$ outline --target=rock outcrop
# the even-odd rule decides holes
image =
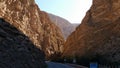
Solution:
[[[0,18],[4,19],[6,21],[11,25],[18,29],[22,33],[30,39],[35,46],[36,47],[44,51],[47,56],[48,57],[52,55],[50,54],[58,53],[62,51],[62,47],[64,42],[64,40],[61,33],[60,29],[54,24],[51,22],[48,16],[45,12],[40,11],[40,10],[36,4],[35,4],[34,0],[0,0]],[[10,47],[12,45],[11,43]],[[28,46],[27,44],[26,46]],[[41,57],[40,55],[39,57]]]
[[[118,0],[93,0],[93,4],[89,11],[86,14],[86,15],[81,24],[77,29],[76,27],[76,31],[71,34],[68,38],[65,44],[64,52],[63,56],[68,57],[74,57],[76,56],[80,58],[87,58],[84,60],[90,61],[94,60],[99,62],[102,63],[112,63],[120,63],[120,31],[120,1]]]
[[[11,25],[7,22],[2,19],[0,19],[0,67],[3,68],[45,68],[45,64],[44,60],[45,62],[44,58],[45,60],[44,56],[45,57],[43,52],[39,49],[35,47],[35,45],[30,41],[28,37],[27,37],[21,32],[16,28],[15,27]]]
[[[68,21],[63,18],[60,17],[52,14],[48,13],[48,15],[53,23],[55,23],[61,30],[65,40],[66,40],[69,35],[75,30],[78,25],[79,24],[72,24]]]
[[[40,19],[42,23],[42,27],[44,32],[43,36],[43,40],[42,38],[43,41],[41,41],[42,48],[46,54],[46,58],[47,56],[49,60],[49,56],[51,60],[52,59],[51,55],[52,56],[56,54],[59,54],[63,52],[64,39],[61,31],[53,22],[52,23],[48,16],[46,12],[41,12],[42,14],[41,19]]]

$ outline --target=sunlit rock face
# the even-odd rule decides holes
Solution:
[[[0,18],[2,18],[10,24],[17,28],[19,30],[29,38],[33,43],[36,47],[44,51],[47,57],[48,57],[52,54],[57,53],[62,51],[62,47],[63,47],[64,40],[62,36],[61,32],[58,27],[51,22],[48,16],[45,12],[40,11],[38,7],[35,3],[34,0],[0,0]]]
[[[93,0],[93,3],[90,9],[86,14],[86,15],[81,24],[76,30],[76,31],[71,34],[68,38],[65,44],[63,56],[67,57],[76,56],[80,58],[83,57],[87,57],[88,60],[95,60],[95,58],[97,58],[96,60],[100,62],[115,62],[120,63],[120,31],[120,0]],[[102,60],[103,59],[105,60]]]
[[[64,40],[61,30],[52,22],[51,21],[48,16],[46,12],[41,12],[40,17],[41,16],[40,19],[42,23],[42,27],[43,31],[44,32],[42,36],[43,38],[41,42],[42,48],[46,54],[46,57],[50,59],[49,57],[52,55],[53,56],[55,54],[62,53],[63,52],[63,48]],[[42,14],[42,17],[41,15]]]
[[[55,23],[61,30],[65,40],[67,39],[70,34],[74,31],[79,24],[72,24],[68,21],[65,19],[55,15],[48,13],[49,18],[50,16],[51,22],[52,20],[54,24]]]
[[[0,19],[0,67],[3,68],[45,68],[46,65],[44,61],[45,60],[44,56],[45,57],[44,53],[39,49],[36,47],[35,46],[29,39],[27,36],[26,36],[20,31],[15,27],[11,25],[7,22],[2,19]]]

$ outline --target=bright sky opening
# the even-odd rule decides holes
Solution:
[[[47,11],[45,12],[51,13],[55,15],[59,16],[67,20],[72,23],[81,23],[81,22],[84,17],[86,13],[89,9],[91,7],[92,1],[93,0],[35,0],[38,5],[42,11]]]

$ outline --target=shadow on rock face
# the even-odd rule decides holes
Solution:
[[[7,22],[2,19],[0,19],[0,68],[45,68],[44,65],[45,67],[44,58],[44,54],[40,49],[36,48],[34,44],[30,41],[28,37],[26,37],[23,33],[18,30],[13,26],[11,25]]]

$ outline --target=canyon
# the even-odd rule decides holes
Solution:
[[[1,45],[0,52],[1,53],[0,56],[1,61],[0,65],[4,67],[5,68],[23,68],[30,67],[28,68],[33,68],[33,66],[37,66],[34,68],[44,68],[46,64],[44,63],[46,57],[47,59],[52,55],[59,53],[61,53],[63,48],[62,48],[64,43],[64,39],[60,30],[56,25],[52,23],[52,22],[49,18],[46,12],[41,11],[35,3],[34,0],[1,0],[0,3],[0,19],[1,17],[0,24],[0,45]],[[23,61],[25,58],[29,58],[25,60],[25,62]],[[13,60],[14,61],[13,64],[11,63],[12,61]],[[7,51],[5,50],[8,49]],[[44,54],[45,52],[45,56]],[[9,59],[13,59],[11,60]],[[18,67],[17,66],[18,64]]]
[[[76,29],[76,31],[75,31],[70,35],[65,43],[63,54],[63,57],[71,58],[78,58],[79,61],[78,62],[83,64],[93,62],[97,62],[102,64],[113,63],[119,64],[120,58],[119,59],[120,55],[120,1],[118,0],[93,0],[93,3],[91,7],[87,12],[85,17],[82,22]],[[85,61],[87,62],[82,62]]]
[[[69,60],[74,59],[78,60],[76,62],[80,64],[85,64],[89,65],[90,62],[97,62],[101,64],[120,64],[120,12],[120,1],[118,0],[93,0],[93,3],[91,7],[87,12],[81,24],[78,27],[78,24],[72,24],[68,21],[58,16],[40,10],[38,6],[36,4],[34,0],[1,0],[0,3],[0,63],[1,61],[0,66],[3,68],[45,68],[47,67],[45,61],[46,60],[55,60],[59,59],[62,60],[64,59]]]

